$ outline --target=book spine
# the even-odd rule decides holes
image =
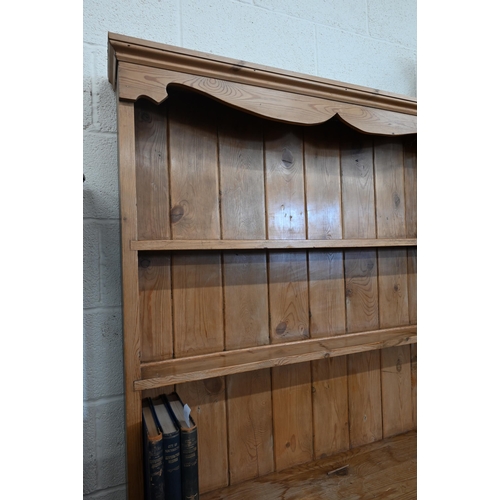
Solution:
[[[162,439],[157,441],[148,441],[146,448],[146,455],[144,458],[146,462],[146,468],[145,487],[147,496],[145,500],[165,500],[163,467],[164,456]]]
[[[180,444],[180,434],[179,432],[165,437],[163,446],[164,450],[164,462],[165,484],[165,497],[169,500],[182,500],[181,483],[181,467]]]
[[[197,426],[194,429],[181,431],[181,471],[183,500],[199,500],[198,469]]]

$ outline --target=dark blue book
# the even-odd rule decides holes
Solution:
[[[151,399],[147,398],[143,400],[142,413],[143,443],[143,458],[144,484],[145,500],[165,500],[163,465],[164,458],[163,447],[163,437],[155,418]]]
[[[193,419],[187,411],[188,407],[181,400],[175,392],[168,395],[164,398],[167,408],[180,431],[181,467],[182,500],[199,500],[198,460],[198,446],[197,427]]]
[[[155,416],[163,436],[164,470],[165,500],[182,500],[181,481],[180,435],[179,429],[169,413],[165,404],[164,396],[153,400]]]

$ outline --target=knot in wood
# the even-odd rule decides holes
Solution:
[[[285,148],[284,148],[282,152],[282,156],[281,161],[285,168],[291,168],[294,162],[294,157],[292,153],[289,149]]]
[[[285,334],[287,327],[287,323],[282,321],[277,326],[275,332],[276,330],[276,334],[281,335]]]
[[[184,215],[184,209],[181,205],[177,205],[173,207],[172,208],[170,212],[171,218],[171,222],[173,223],[177,223]]]

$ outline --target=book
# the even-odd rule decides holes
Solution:
[[[163,448],[163,437],[155,419],[152,401],[149,397],[143,400],[142,409],[143,452],[144,490],[146,500],[165,500],[163,466],[164,457]]]
[[[174,421],[167,408],[165,403],[164,396],[152,400],[156,419],[163,436],[163,447],[164,459],[163,464],[164,482],[165,498],[168,500],[182,500],[181,483],[180,437],[179,429]]]
[[[199,500],[198,461],[198,444],[197,427],[194,421],[190,415],[189,407],[183,403],[177,393],[174,392],[163,397],[167,408],[178,427],[180,431],[181,469],[181,478],[182,500]]]

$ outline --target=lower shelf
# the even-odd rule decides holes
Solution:
[[[274,500],[278,498],[290,500],[354,498],[376,498],[408,500],[417,498],[417,431],[410,432],[347,451],[343,453],[262,477],[201,495],[199,500],[253,500]]]

